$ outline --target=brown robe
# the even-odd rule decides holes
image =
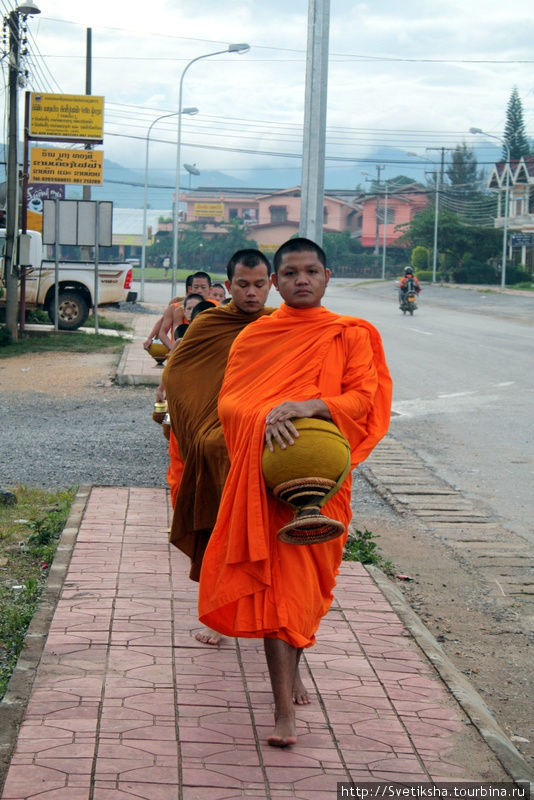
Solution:
[[[254,314],[242,313],[231,300],[229,304],[204,311],[192,322],[179,346],[174,350],[164,370],[163,377],[172,429],[176,437],[184,466],[175,504],[169,541],[192,559],[190,578],[198,581],[204,552],[217,516],[221,496],[229,465],[227,449],[217,410],[218,395],[223,379],[229,351],[236,337],[249,324],[274,310],[268,308]]]

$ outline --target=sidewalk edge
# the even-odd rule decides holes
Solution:
[[[485,702],[474,688],[447,656],[437,641],[406,601],[402,593],[387,577],[380,569],[372,565],[363,565],[366,569],[413,637],[418,645],[434,667],[460,706],[513,780],[517,783],[534,783],[534,770],[527,763],[494,718]]]
[[[82,519],[92,487],[91,485],[81,485],[75,496],[66,522],[60,537],[52,564],[36,611],[27,630],[23,646],[0,706],[0,795],[2,793],[8,768],[17,742],[18,731],[24,715],[50,626],[65,578]]]

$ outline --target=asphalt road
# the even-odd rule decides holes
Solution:
[[[533,400],[534,384],[534,295],[519,296],[444,287],[424,287],[418,308],[413,317],[405,316],[398,310],[394,283],[356,286],[345,281],[329,285],[326,305],[336,311],[364,317],[375,323],[381,332],[394,384],[394,409],[399,415],[392,419],[391,433],[418,454],[443,478],[500,519],[502,524],[534,544],[534,529],[532,519],[532,489],[534,474]]]

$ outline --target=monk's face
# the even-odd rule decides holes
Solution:
[[[291,252],[283,254],[277,274],[273,274],[273,284],[278,290],[286,304],[295,308],[310,308],[320,306],[330,275],[330,270],[325,268],[314,251],[310,250]]]
[[[210,287],[208,280],[205,278],[194,278],[191,285],[191,293],[196,293],[202,295],[206,299],[209,297]]]
[[[248,267],[241,263],[238,263],[231,281],[226,281],[225,284],[232,297],[234,302],[238,309],[245,313],[253,314],[262,309],[266,301],[270,286],[270,282],[267,268],[265,264],[259,264],[254,267]]]
[[[224,300],[226,296],[223,288],[216,286],[212,286],[210,290],[210,298],[215,300],[220,303]]]

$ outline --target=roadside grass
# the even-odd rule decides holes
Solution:
[[[380,552],[381,549],[375,539],[375,535],[365,527],[364,531],[357,529],[350,529],[346,545],[344,549],[343,560],[350,561],[357,561],[363,564],[371,564],[376,566],[390,576],[393,572],[393,565],[391,561],[384,559]]]
[[[6,335],[6,329],[0,326],[0,359],[18,356],[29,353],[52,351],[65,352],[88,353],[106,349],[115,352],[120,352],[124,346],[124,340],[114,337],[76,332],[27,332],[16,342],[10,341],[10,337]]]
[[[99,328],[120,331],[131,331],[133,328],[117,320],[113,320],[106,317],[99,313],[98,316],[98,320]],[[83,327],[90,327],[94,328],[95,323],[94,314],[90,314]]]
[[[163,268],[153,267],[145,267],[145,281],[159,281],[172,283],[172,271],[169,267],[166,278]],[[181,283],[185,282],[187,276],[198,270],[195,268],[185,270],[181,269],[176,271],[176,280]],[[214,282],[221,282],[227,278],[226,274],[220,273],[213,273],[206,270]],[[138,266],[133,269],[133,281],[140,281],[141,277],[141,270]]]
[[[55,552],[59,538],[68,516],[76,491],[75,487],[53,491],[49,491],[21,486],[12,490],[18,499],[15,505],[0,505],[0,699],[2,698],[22,647],[28,626],[36,610]]]

